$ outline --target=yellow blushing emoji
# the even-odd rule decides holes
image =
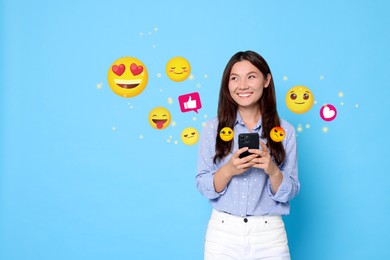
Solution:
[[[174,57],[167,62],[166,67],[166,73],[169,78],[174,81],[179,82],[184,81],[190,75],[191,69],[190,64],[185,58],[177,56],[178,57]]]
[[[270,138],[275,142],[282,142],[285,136],[285,132],[284,129],[278,126],[277,126],[273,128],[272,128],[270,132]]]
[[[222,128],[219,134],[220,138],[224,141],[231,141],[233,139],[234,135],[234,131],[229,127],[226,127]]]
[[[293,112],[299,114],[305,113],[310,110],[312,106],[314,101],[314,97],[311,91],[307,87],[303,86],[295,86],[289,90],[286,95],[286,103],[288,108]]]
[[[183,130],[181,134],[181,139],[184,144],[189,145],[193,145],[196,143],[197,143],[199,136],[197,129],[196,129],[192,127],[188,127]]]
[[[164,129],[169,126],[171,119],[170,111],[163,107],[156,107],[150,111],[148,118],[148,120],[151,126],[156,129],[160,130]]]
[[[118,95],[127,98],[133,97],[139,95],[146,87],[148,80],[148,73],[146,68],[144,64],[139,60],[135,58],[131,57],[122,57],[112,63],[108,71],[108,83],[112,91]]]

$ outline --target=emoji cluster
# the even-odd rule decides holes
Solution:
[[[113,62],[109,68],[107,77],[109,86],[114,93],[124,98],[132,98],[141,94],[147,86],[148,82],[148,71],[143,62],[133,57],[126,56],[120,58]],[[302,114],[308,112],[312,107],[314,103],[314,96],[310,89],[304,86],[299,85],[291,88],[286,94],[285,101],[288,109],[292,112],[298,114]],[[166,75],[171,80],[178,83],[184,81],[190,76],[191,70],[191,66],[188,60],[180,56],[176,56],[167,61],[165,68]],[[163,130],[170,126],[172,120],[170,111],[166,107],[159,106],[152,109],[148,116],[148,121],[151,127],[157,130]],[[197,113],[202,107],[200,96],[198,92],[181,94],[178,98],[181,113],[193,112]],[[189,145],[193,145],[197,143],[199,136],[198,131],[192,127],[186,127],[181,134],[181,139],[184,144]],[[320,110],[320,116],[323,120],[328,122],[334,120],[337,115],[337,110],[332,104],[324,104]],[[282,142],[285,136],[284,129],[279,126],[274,126],[269,134],[271,140],[275,142]],[[233,130],[228,127],[224,127],[219,133],[219,137],[226,142],[233,140],[234,136]]]
[[[132,98],[142,93],[146,88],[148,81],[148,72],[146,66],[139,60],[133,57],[126,56],[118,59],[112,63],[108,71],[108,75],[107,77],[109,86],[114,93],[124,98]],[[190,76],[191,70],[190,63],[184,57],[177,56],[170,59],[166,64],[165,70],[168,78],[175,82],[181,82],[185,80]],[[151,127],[157,130],[165,130],[171,123],[171,113],[167,108],[160,106],[154,108],[149,112],[148,121]],[[183,94],[178,97],[181,113],[193,111],[198,113],[198,110],[202,108],[200,97],[198,92],[196,92]],[[181,139],[184,144],[189,145],[193,145],[197,143],[199,136],[198,131],[192,127],[184,128],[181,134]]]

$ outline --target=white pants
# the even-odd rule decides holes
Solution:
[[[205,252],[204,259],[207,260],[256,260],[262,259],[273,260],[290,260],[290,257],[286,233],[283,220],[280,216],[263,216],[239,217],[213,210],[208,226],[205,242]]]

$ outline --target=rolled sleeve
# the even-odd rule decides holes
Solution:
[[[300,184],[298,180],[298,168],[297,149],[295,133],[295,129],[288,123],[284,122],[285,126],[284,127],[286,133],[286,137],[284,141],[284,145],[286,153],[286,157],[285,160],[280,167],[281,172],[283,176],[283,180],[275,194],[273,193],[271,184],[268,178],[268,190],[269,194],[273,200],[283,203],[286,203],[293,199],[298,193],[300,188]]]
[[[219,197],[225,193],[226,189],[226,186],[225,189],[221,192],[216,192],[214,186],[214,173],[216,172],[214,172],[210,173],[198,174],[196,179],[197,181],[197,188],[199,192],[207,198],[210,199],[215,199]]]

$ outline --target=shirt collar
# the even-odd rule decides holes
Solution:
[[[239,112],[237,110],[237,113],[235,125],[239,124],[245,127],[246,127],[244,122]],[[261,115],[254,129],[250,129],[251,131],[253,131],[251,130],[256,131],[260,130],[260,129],[262,125],[262,119]]]

